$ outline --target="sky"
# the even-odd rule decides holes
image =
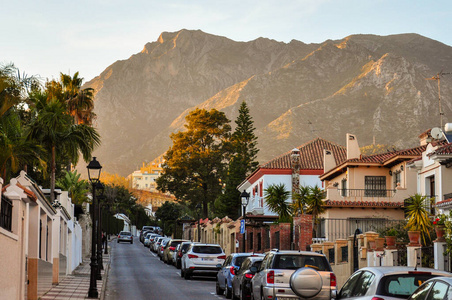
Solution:
[[[340,39],[352,34],[366,34],[387,35],[405,33],[416,33],[452,46],[452,0],[431,1],[417,0],[279,0],[231,0],[227,1],[207,0],[159,0],[29,0],[13,1],[1,0],[2,14],[0,21],[0,64],[14,63],[21,73],[38,76],[44,79],[58,79],[60,72],[73,75],[77,71],[87,82],[118,60],[124,60],[141,51],[146,43],[156,41],[162,32],[174,32],[182,29],[201,30],[207,33],[226,37],[236,41],[249,41],[262,37],[288,43],[293,39],[308,43],[319,43],[329,39]]]

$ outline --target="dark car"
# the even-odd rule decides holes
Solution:
[[[141,231],[140,234],[139,238],[140,242],[144,243],[144,237],[145,233],[150,232],[154,233],[155,227],[153,226],[143,226]]]
[[[241,299],[251,299],[251,280],[259,268],[261,264],[263,259],[263,255],[261,256],[254,256],[246,258],[242,264],[240,269],[236,273],[232,281],[232,296],[234,300],[234,298]]]
[[[117,239],[117,243],[124,242],[131,242],[129,243],[133,244],[133,234],[132,236],[131,232],[125,231],[121,231],[119,234]]]
[[[217,275],[216,290],[218,295],[223,294],[223,291],[227,291],[225,295],[228,299],[232,297],[232,280],[238,270],[239,270],[242,263],[247,257],[254,256],[263,256],[262,254],[244,253],[232,253],[226,258]]]
[[[177,246],[177,251],[176,260],[174,263],[177,269],[180,269],[181,267],[181,260],[184,253],[185,253],[192,243],[193,242],[183,242]]]

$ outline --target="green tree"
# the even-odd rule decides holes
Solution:
[[[307,207],[306,211],[308,214],[312,214],[313,218],[312,217],[313,223],[313,229],[317,223],[318,217],[321,214],[325,211],[324,202],[323,204],[324,195],[324,191],[322,190],[316,185],[316,186],[310,188],[310,193],[307,199]]]
[[[304,213],[306,209],[307,205],[311,192],[311,188],[308,186],[301,186],[296,193],[293,194],[293,202],[291,206],[293,214],[295,215],[299,215]]]
[[[279,218],[279,222],[291,222],[292,218],[291,211],[291,207],[287,200],[290,195],[290,191],[285,190],[285,185],[281,183],[282,184],[273,184],[264,190],[265,200],[267,207],[273,212],[278,214]]]
[[[100,136],[94,128],[84,124],[74,125],[71,116],[67,114],[65,104],[61,102],[56,98],[48,100],[45,93],[36,93],[32,106],[33,112],[28,136],[29,140],[39,142],[50,154],[50,178],[51,200],[53,201],[54,197],[56,166],[57,151],[63,154],[76,164],[80,154],[87,163],[91,157],[91,154],[95,147],[100,144]]]
[[[421,235],[424,245],[426,245],[426,241],[430,238],[430,230],[432,227],[432,225],[427,208],[429,205],[430,198],[423,196],[419,194],[416,194],[407,199],[407,205],[405,209],[406,211],[408,221],[406,227],[408,230],[415,231],[420,231]]]
[[[17,172],[20,168],[25,166],[32,161],[36,161],[41,168],[45,168],[45,161],[41,159],[45,154],[44,149],[38,144],[26,140],[25,135],[23,121],[20,115],[20,108],[26,99],[26,92],[37,84],[34,78],[29,78],[25,75],[21,77],[19,71],[11,64],[0,67],[0,175],[5,180],[9,180],[13,173]]]
[[[87,196],[89,191],[89,183],[85,180],[80,179],[81,175],[77,173],[77,171],[72,172],[64,171],[64,175],[56,181],[56,186],[68,192],[71,199],[74,204],[82,204],[83,202],[87,202],[88,198]]]
[[[232,151],[233,154],[229,163],[228,170],[223,181],[224,185],[224,192],[220,195],[216,201],[216,207],[220,215],[224,216],[226,215],[235,220],[240,214],[240,192],[236,187],[250,174],[255,171],[258,166],[256,159],[257,154],[259,150],[256,148],[257,142],[257,138],[254,133],[254,123],[250,115],[246,102],[242,102],[239,110],[239,114],[235,122],[236,127],[231,139]]]
[[[156,219],[160,220],[162,229],[163,229],[164,233],[165,234],[169,235],[174,232],[175,227],[174,229],[175,220],[182,216],[183,209],[181,205],[177,203],[166,201],[162,206],[158,208],[155,214]]]
[[[223,112],[213,109],[209,111],[202,109],[197,109],[190,112],[186,117],[185,131],[180,131],[171,135],[173,144],[166,153],[164,157],[165,161],[162,174],[157,180],[158,189],[164,192],[169,192],[175,195],[180,200],[189,202],[193,208],[197,203],[201,203],[203,207],[203,218],[207,217],[209,205],[212,205],[215,200],[221,192],[222,187],[219,183],[225,169],[226,159],[229,152],[230,134],[230,129],[229,121]]]

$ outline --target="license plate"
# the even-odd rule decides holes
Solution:
[[[276,297],[275,300],[299,300],[300,298],[285,297]]]
[[[202,258],[202,261],[213,261],[213,258]]]

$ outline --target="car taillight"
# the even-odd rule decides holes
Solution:
[[[223,255],[221,256],[216,257],[219,259],[226,259],[226,255]]]
[[[188,253],[188,258],[191,258],[189,259],[194,258],[198,258],[198,256],[197,255],[189,254]]]
[[[233,275],[235,275],[235,269],[232,265],[230,268],[230,273]]]
[[[177,248],[174,247],[169,247],[170,251],[173,251]]]
[[[272,270],[268,272],[267,275],[267,283],[270,284],[274,284],[274,271]]]
[[[330,273],[330,287],[336,287],[337,283],[336,281],[336,277],[334,273]]]
[[[378,297],[374,297],[370,300],[385,300],[382,298]]]
[[[245,274],[245,277],[249,279],[251,279],[255,276],[254,275],[250,273],[246,273],[248,274]]]
[[[161,251],[165,250],[164,249],[163,245],[162,247],[161,245]]]
[[[182,252],[179,251],[178,254],[179,257],[182,257],[182,255],[183,257]]]

